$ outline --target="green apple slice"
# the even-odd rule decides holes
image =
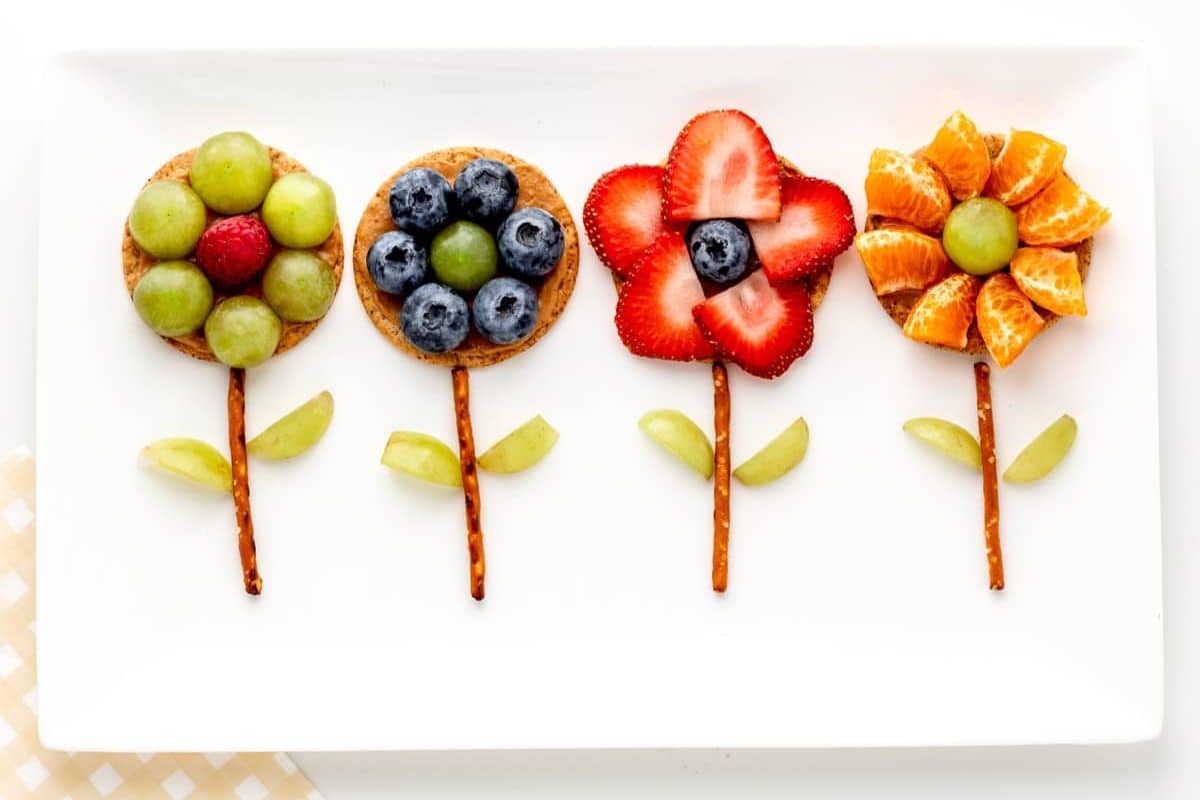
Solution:
[[[232,468],[227,458],[210,445],[202,441],[190,438],[177,437],[164,439],[151,443],[142,449],[141,456],[145,462],[163,472],[218,491],[232,493]]]
[[[559,434],[541,415],[537,415],[520,426],[490,448],[477,459],[478,467],[491,473],[517,473],[532,467],[545,457],[555,445],[559,438]]]
[[[711,478],[714,470],[714,454],[712,445],[707,435],[688,417],[680,411],[669,409],[660,409],[647,412],[639,421],[639,427],[653,440],[706,479]]]
[[[323,391],[281,418],[247,443],[247,451],[251,454],[264,459],[277,460],[293,458],[307,451],[323,437],[331,422],[334,409],[333,397],[329,391]]]
[[[928,417],[912,418],[903,424],[903,430],[918,440],[930,446],[945,455],[973,469],[980,470],[982,461],[980,446],[975,436],[961,426],[943,419]]]
[[[409,431],[397,431],[391,434],[380,462],[388,467],[424,481],[450,487],[462,487],[461,469],[457,455],[445,444],[436,438],[422,433]]]
[[[1024,448],[1004,473],[1005,480],[1014,483],[1028,483],[1039,480],[1054,470],[1072,448],[1077,434],[1077,422],[1069,415],[1064,414],[1044,430]]]
[[[806,421],[802,418],[797,418],[792,424],[749,459],[733,471],[733,475],[743,484],[752,486],[768,484],[783,476],[802,461],[806,453],[809,441],[809,431]]]

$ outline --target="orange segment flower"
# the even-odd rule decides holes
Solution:
[[[965,272],[957,272],[926,291],[911,310],[903,328],[904,335],[917,341],[959,349],[965,347],[969,328],[976,315],[976,299],[980,289],[978,280]]]
[[[959,109],[947,119],[923,154],[943,175],[954,198],[961,201],[980,195],[988,180],[991,170],[991,160],[985,140],[973,122]]]
[[[871,156],[865,186],[868,207],[867,213],[900,220],[932,233],[940,232],[951,207],[950,194],[940,173],[927,161],[892,150],[876,149]]]
[[[1022,292],[1040,307],[1061,315],[1086,316],[1087,312],[1077,253],[1044,247],[1023,247],[1018,249],[1012,260],[1010,267],[1011,275]]]
[[[976,303],[976,320],[980,333],[989,352],[1001,367],[1006,367],[1012,363],[1045,326],[1045,322],[1035,309],[1027,296],[1022,293],[1013,277],[1006,273],[996,273],[987,279],[978,295]]]
[[[1067,151],[1066,146],[1036,132],[1011,130],[1002,149],[992,164],[991,171],[984,193],[1010,206],[1016,206],[1030,199],[1051,182],[1062,167]]]

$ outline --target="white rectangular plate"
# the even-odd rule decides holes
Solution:
[[[39,485],[38,595],[41,732],[51,748],[117,750],[854,746],[1129,741],[1159,733],[1162,683],[1153,178],[1145,67],[1126,50],[784,49],[247,53],[70,56],[55,63],[48,85],[41,223],[38,405]],[[241,594],[231,504],[136,467],[139,447],[169,434],[225,443],[225,372],[170,350],[137,320],[120,276],[119,244],[123,219],[143,180],[165,160],[219,130],[245,129],[292,154],[335,187],[348,245],[365,203],[390,172],[425,151],[457,144],[497,146],[542,166],[578,216],[591,182],[616,164],[660,161],[688,116],[711,107],[741,107],[760,120],[781,155],[846,187],[862,222],[862,181],[872,147],[913,149],[927,142],[949,111],[962,106],[986,129],[1034,128],[1069,144],[1068,170],[1114,213],[1098,238],[1088,290],[1089,318],[1060,323],[993,381],[1001,467],[1063,411],[1079,419],[1080,438],[1064,467],[1036,486],[1001,486],[1008,591],[986,591],[978,477],[922,450],[899,431],[905,418],[935,414],[972,426],[975,400],[969,359],[909,343],[878,308],[855,253],[840,258],[810,355],[773,383],[732,370],[734,462],[744,459],[800,414],[813,430],[808,458],[796,472],[766,489],[734,487],[730,592],[716,597],[709,588],[712,487],[669,461],[635,427],[646,409],[676,406],[707,425],[712,409],[708,369],[631,358],[615,336],[610,278],[585,245],[575,296],[553,332],[519,359],[472,373],[474,428],[482,448],[539,412],[563,434],[546,463],[524,475],[481,478],[489,565],[487,602],[468,598],[461,495],[390,475],[378,458],[392,429],[415,429],[454,441],[449,375],[401,355],[363,315],[349,270],[329,317],[306,343],[249,376],[248,427],[252,433],[322,388],[336,395],[337,417],[320,447],[296,462],[251,466],[264,596]]]

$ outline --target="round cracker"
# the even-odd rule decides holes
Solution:
[[[375,327],[400,350],[423,361],[449,367],[484,367],[499,363],[526,350],[541,339],[563,312],[575,286],[579,257],[578,236],[574,222],[565,202],[549,179],[536,167],[506,152],[483,147],[454,147],[428,153],[406,164],[381,184],[364,211],[355,235],[353,262],[356,287],[364,308]],[[400,329],[400,312],[404,298],[380,291],[371,279],[367,265],[367,253],[374,241],[385,232],[395,230],[388,204],[389,190],[399,176],[415,168],[426,167],[439,172],[452,183],[463,166],[476,158],[490,158],[506,164],[515,171],[519,186],[516,208],[540,207],[557,219],[563,229],[564,245],[560,262],[538,287],[539,317],[530,335],[512,344],[500,345],[487,341],[472,325],[465,341],[456,349],[443,353],[427,353],[410,344]]]
[[[902,328],[912,310],[924,292],[917,290],[905,290],[877,297],[878,302],[895,323]],[[968,330],[966,347],[960,349],[935,344],[930,346],[974,356],[988,355],[988,351],[974,319]],[[1086,281],[1092,256],[1093,239],[1090,237],[1075,245],[1058,249],[1076,253],[1081,279]],[[994,159],[999,153],[1005,141],[1004,135],[985,133],[984,137],[989,151],[989,156]],[[875,230],[891,222],[899,222],[877,215],[869,215],[864,226],[864,232]],[[1045,322],[1047,329],[1058,321],[1060,316],[1034,304],[1035,309]],[[923,152],[919,150],[913,154],[918,156]]]
[[[161,260],[144,253],[133,239],[127,218],[124,228],[122,247],[122,258],[125,281],[131,298],[138,282],[147,271]],[[313,251],[331,266],[335,281],[335,295],[343,273],[344,247],[339,221],[328,239]],[[206,342],[202,328],[197,332],[181,337],[162,337],[168,344],[192,357],[207,361],[218,361]],[[147,180],[146,185],[159,180],[175,180],[187,184],[191,164],[195,153],[193,149],[176,156],[167,162]],[[292,348],[310,334],[322,319],[308,322],[284,322],[279,342],[274,355],[278,355]],[[308,171],[302,165],[283,152],[271,147],[267,147],[273,166],[273,181],[288,173]],[[262,297],[260,274],[251,284],[236,293]],[[207,226],[224,217],[208,209]],[[214,301],[218,302],[231,294],[221,292],[214,286]],[[257,209],[252,214],[259,215]]]

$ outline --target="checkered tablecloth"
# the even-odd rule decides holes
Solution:
[[[270,800],[317,799],[321,797],[286,754],[243,754],[221,753],[189,754],[112,754],[59,752],[43,749],[37,738],[34,597],[35,474],[32,455],[22,450],[0,459],[0,800],[27,798],[67,800],[166,798],[238,798],[242,800]]]

